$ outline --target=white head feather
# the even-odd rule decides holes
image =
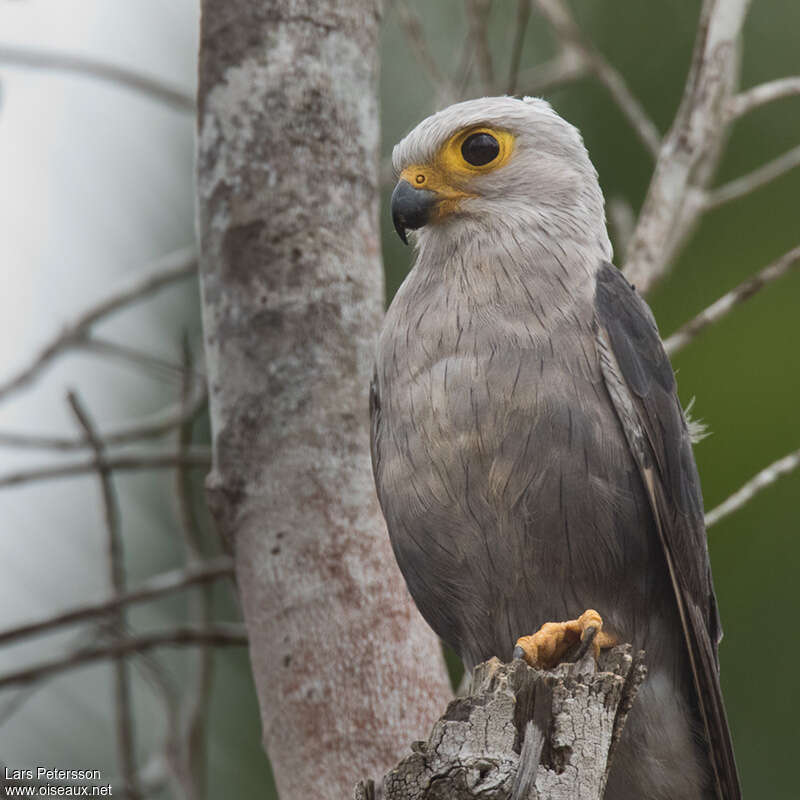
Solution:
[[[473,196],[460,201],[457,211],[440,224],[428,226],[419,232],[419,245],[424,246],[425,240],[442,235],[452,238],[474,237],[487,232],[494,236],[504,229],[514,232],[528,231],[539,240],[551,238],[556,242],[568,240],[585,252],[589,249],[598,255],[598,262],[611,259],[611,247],[605,224],[604,202],[596,171],[590,160],[579,131],[558,115],[545,100],[529,97],[522,99],[503,96],[475,99],[452,105],[423,120],[394,147],[392,158],[394,171],[399,174],[408,165],[430,163],[444,143],[457,132],[469,127],[484,126],[507,130],[515,136],[515,149],[509,161],[495,170],[474,176],[468,187]]]

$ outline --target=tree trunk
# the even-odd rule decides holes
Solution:
[[[379,9],[373,0],[274,1],[203,0],[198,116],[198,203],[204,319],[215,464],[207,482],[209,502],[218,526],[233,548],[267,750],[282,799],[351,797],[354,783],[365,774],[381,775],[403,752],[408,742],[427,732],[450,694],[438,642],[412,606],[394,560],[375,496],[369,460],[367,396],[375,337],[382,314],[383,290],[378,223],[378,118],[376,94]]]

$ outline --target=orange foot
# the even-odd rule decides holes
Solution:
[[[581,641],[592,647],[596,660],[601,649],[610,647],[617,643],[614,637],[602,631],[603,622],[599,613],[590,608],[577,619],[564,622],[547,622],[535,634],[519,638],[514,649],[514,658],[523,658],[531,666],[544,669],[548,669],[560,664],[568,651]]]

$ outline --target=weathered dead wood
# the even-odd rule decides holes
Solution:
[[[602,653],[598,666],[591,653],[577,663],[563,664],[550,671],[535,670],[519,659],[505,665],[495,658],[476,667],[468,695],[452,701],[434,726],[428,741],[411,744],[412,753],[387,774],[379,785],[370,780],[358,783],[354,800],[504,800],[508,799],[595,800],[602,798],[610,763],[629,711],[646,671],[641,651],[633,655],[629,644]]]

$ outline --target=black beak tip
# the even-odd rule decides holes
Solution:
[[[399,237],[404,244],[408,245],[407,233],[404,226],[399,218],[395,217],[393,221],[395,229]]]
[[[408,181],[401,179],[396,186],[392,194],[391,205],[392,217],[395,228],[403,243],[408,244],[407,231],[417,229],[427,224],[436,201],[436,196],[434,192],[424,189],[414,188]]]

